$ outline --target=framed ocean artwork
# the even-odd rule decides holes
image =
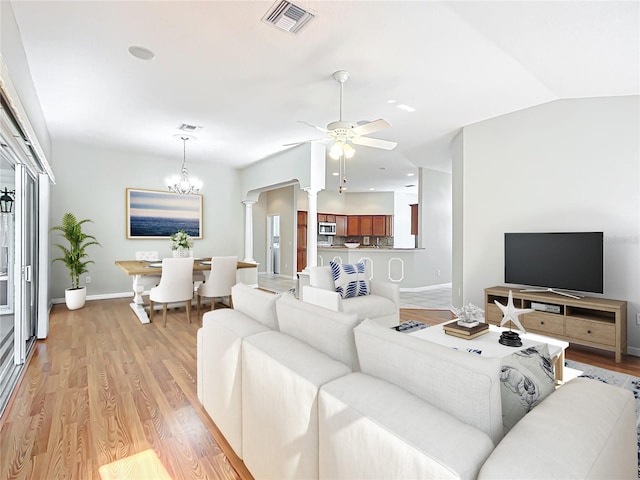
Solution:
[[[182,229],[194,239],[203,239],[203,196],[200,194],[184,196],[169,192],[126,188],[126,238],[131,239],[165,239]]]

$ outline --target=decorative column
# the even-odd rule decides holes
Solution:
[[[250,263],[255,263],[255,260],[253,258],[253,219],[252,208],[255,201],[247,201],[242,201],[245,205],[245,257],[243,261]]]
[[[318,211],[317,208],[317,190],[306,189],[308,196],[308,206],[307,229],[307,267],[317,266],[317,215]]]

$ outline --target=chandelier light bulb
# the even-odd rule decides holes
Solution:
[[[197,194],[201,189],[203,184],[202,181],[194,177],[189,177],[187,168],[186,167],[186,141],[193,137],[184,136],[180,136],[180,138],[183,142],[183,161],[180,175],[173,175],[166,178],[165,181],[169,190],[174,193],[181,195],[188,195]]]

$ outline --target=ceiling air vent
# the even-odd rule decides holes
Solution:
[[[315,17],[315,15],[288,1],[284,0],[280,0],[275,2],[262,19],[265,22],[273,25],[278,28],[293,34],[296,34]]]
[[[183,123],[178,127],[178,131],[179,130],[187,132],[193,132],[203,128],[200,126],[191,125]]]

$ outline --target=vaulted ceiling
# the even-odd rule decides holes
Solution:
[[[34,83],[54,143],[59,139],[73,139],[107,148],[181,158],[183,144],[173,137],[182,123],[203,127],[194,133],[199,140],[188,145],[189,170],[196,175],[198,162],[212,162],[241,167],[286,149],[284,144],[322,137],[322,133],[298,121],[323,126],[339,118],[339,86],[331,74],[342,68],[352,73],[344,88],[344,118],[355,123],[385,118],[393,127],[370,136],[399,142],[397,149],[388,152],[360,146],[349,164],[351,191],[403,189],[409,174],[421,166],[450,171],[449,142],[462,126],[561,98],[640,95],[640,62],[639,3],[635,1],[490,1],[296,1],[298,5],[316,16],[295,36],[261,20],[273,1],[48,1],[12,1]],[[155,60],[143,61],[127,52],[131,45],[146,47],[155,53]],[[398,108],[399,103],[415,108],[413,113]]]

